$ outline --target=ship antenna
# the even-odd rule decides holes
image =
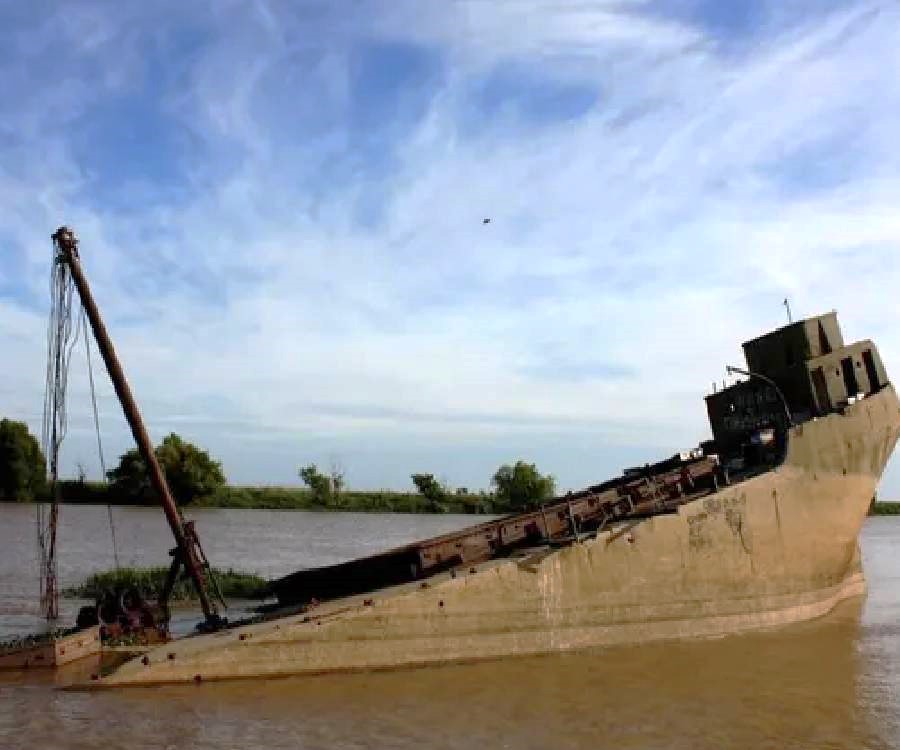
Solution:
[[[788,324],[793,323],[791,310],[789,301],[787,297],[783,300],[783,305],[785,306],[787,314]]]

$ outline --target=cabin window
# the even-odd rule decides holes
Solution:
[[[859,392],[859,388],[858,383],[854,369],[852,358],[846,357],[841,360],[841,364],[846,392],[848,398],[856,396]]]
[[[818,324],[819,342],[821,354],[827,354],[832,352],[832,348],[828,339],[821,321]]]
[[[832,409],[832,404],[829,395],[823,368],[819,367],[812,372],[812,379],[815,391],[816,399],[820,414],[829,413]]]
[[[879,390],[881,385],[879,378],[872,351],[867,349],[862,352],[862,356],[869,382],[869,391],[872,392]]]

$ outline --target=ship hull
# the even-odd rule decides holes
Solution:
[[[328,602],[305,613],[167,644],[90,684],[99,687],[383,669],[534,654],[663,639],[712,636],[792,623],[825,615],[842,599],[863,593],[865,585],[860,563],[858,536],[882,472],[900,432],[900,403],[889,385],[842,411],[791,428],[784,462],[776,468],[680,506],[675,513],[619,524],[577,544],[515,558],[496,560],[413,583]]]
[[[40,668],[58,668],[78,660],[98,655],[101,651],[101,643],[99,627],[94,627],[32,645],[0,653],[0,670],[16,670]]]

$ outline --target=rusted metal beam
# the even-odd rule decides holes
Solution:
[[[677,506],[714,490],[718,463],[712,456],[684,461],[674,459],[641,469],[641,477],[630,473],[605,483],[552,500],[539,509],[523,512],[415,543],[377,555],[322,568],[303,570],[273,582],[270,588],[282,604],[296,604],[315,599],[320,601],[421,579],[446,570],[510,555],[523,548],[546,544],[567,544],[603,529],[608,522],[672,512]]]
[[[104,362],[141,455],[146,464],[151,484],[159,499],[176,542],[175,556],[179,557],[193,581],[208,626],[217,627],[221,621],[208,592],[205,574],[198,559],[195,547],[186,534],[182,519],[157,458],[150,438],[124,372],[80,264],[77,239],[71,230],[64,226],[56,231],[52,237],[58,252],[57,262],[63,262],[68,266]]]

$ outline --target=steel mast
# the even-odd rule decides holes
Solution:
[[[192,524],[183,521],[156,456],[148,433],[80,264],[77,238],[72,230],[63,225],[51,236],[58,251],[56,261],[68,266],[106,367],[141,455],[147,466],[151,484],[160,501],[176,543],[173,553],[173,561],[166,587],[160,602],[164,606],[182,565],[193,581],[208,628],[216,629],[223,623],[209,594],[204,567],[205,560]]]

